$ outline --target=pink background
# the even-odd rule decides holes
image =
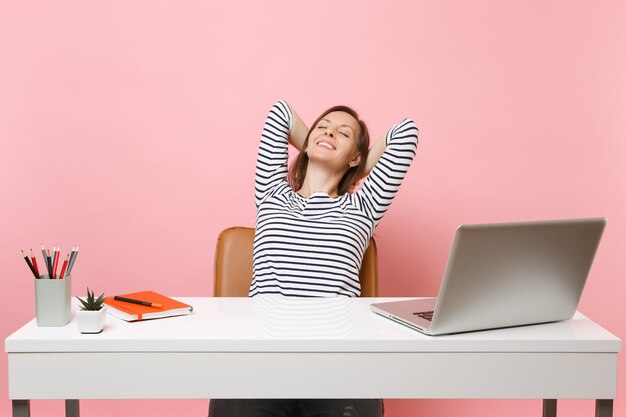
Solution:
[[[286,98],[308,122],[330,105],[344,103],[358,108],[376,137],[405,115],[415,119],[421,132],[417,158],[391,210],[377,231],[382,296],[436,295],[455,226],[463,223],[606,216],[609,223],[579,309],[619,337],[625,336],[626,175],[626,2],[616,1],[350,1],[186,2],[148,1],[5,1],[0,2],[0,265],[4,268],[0,331],[4,338],[35,316],[33,281],[18,250],[59,243],[65,252],[74,244],[82,245],[74,273],[73,294],[84,295],[87,286],[106,294],[151,289],[177,296],[211,296],[214,245],[220,229],[233,225],[254,225],[253,175],[259,134],[268,108],[277,99]],[[540,415],[541,401],[396,400],[387,402],[387,416],[441,416]],[[134,415],[206,415],[207,400],[165,401],[83,401],[82,410],[85,416]],[[593,401],[561,401],[560,413],[571,416],[593,415]],[[9,415],[5,352],[0,361],[0,414]],[[33,415],[62,415],[62,401],[33,401]],[[615,415],[626,415],[622,362]]]

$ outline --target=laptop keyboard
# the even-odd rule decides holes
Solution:
[[[426,311],[422,312],[414,312],[413,315],[415,315],[419,316],[419,317],[429,321],[432,321],[432,319],[434,311]]]

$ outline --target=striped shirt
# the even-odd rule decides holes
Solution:
[[[255,187],[255,197],[257,212],[254,244],[253,277],[249,295],[272,294],[300,297],[327,297],[342,296],[355,297],[360,295],[359,271],[364,254],[376,227],[382,219],[408,170],[416,151],[418,131],[413,121],[406,119],[392,127],[386,135],[386,149],[358,191],[333,198],[324,193],[314,193],[308,199],[293,191],[287,182],[288,162],[288,138],[293,122],[291,111],[285,101],[278,101],[271,109],[267,117],[261,137],[256,168]]]

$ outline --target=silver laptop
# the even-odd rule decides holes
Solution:
[[[583,219],[458,226],[439,292],[438,297],[371,304],[371,309],[376,313],[429,335],[437,335],[551,322],[570,319],[575,312],[580,298],[606,223],[604,218]]]

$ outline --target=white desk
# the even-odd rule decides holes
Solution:
[[[544,399],[544,416],[556,416],[556,399],[577,398],[596,399],[596,415],[604,417],[611,416],[616,393],[617,355],[621,347],[620,340],[579,313],[570,321],[542,325],[437,337],[425,336],[370,312],[369,303],[388,299],[297,299],[264,297],[260,298],[180,298],[194,307],[194,315],[128,324],[109,315],[104,331],[97,335],[80,335],[74,320],[64,327],[40,329],[33,320],[5,339],[5,348],[8,353],[9,398],[13,401],[13,416],[29,416],[31,399],[66,399],[67,416],[78,416],[78,399],[170,398],[175,399],[222,398],[477,398]],[[98,379],[78,377],[88,369],[100,371]]]

